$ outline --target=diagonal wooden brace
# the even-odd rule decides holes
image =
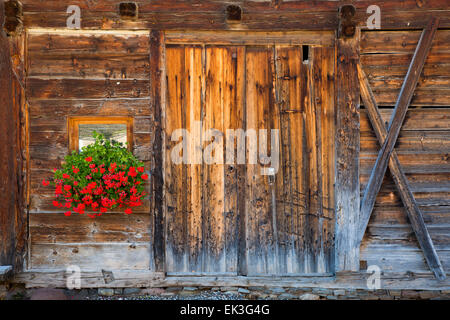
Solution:
[[[375,203],[376,197],[379,191],[388,165],[389,159],[394,148],[396,142],[408,108],[429,51],[438,25],[439,19],[433,17],[423,31],[405,78],[390,121],[387,136],[378,155],[375,165],[373,169],[360,206],[360,235],[358,239],[362,240],[364,234],[367,226]]]
[[[438,279],[442,280],[445,279],[445,274],[440,260],[437,254],[427,228],[424,222],[423,216],[417,204],[409,186],[408,181],[401,167],[396,151],[393,149],[389,162],[390,171],[398,190],[416,236],[421,247],[429,267]],[[383,145],[388,133],[384,124],[368,80],[364,72],[360,63],[358,65],[358,75],[360,83],[360,94],[368,112],[369,119],[373,127],[380,145]],[[361,237],[362,240],[364,233]]]

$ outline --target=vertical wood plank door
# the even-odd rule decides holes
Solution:
[[[166,268],[167,273],[274,275],[293,275],[329,273],[334,269],[334,143],[335,131],[334,96],[334,76],[335,56],[334,47],[267,45],[213,45],[171,44],[166,46],[165,149],[164,181]]]

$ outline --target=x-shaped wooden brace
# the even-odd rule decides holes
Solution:
[[[364,73],[360,64],[358,64],[358,73],[360,82],[361,96],[368,111],[369,118],[379,142],[382,146],[373,169],[361,203],[360,216],[360,225],[359,244],[362,241],[378,194],[388,165],[406,210],[413,229],[430,268],[438,279],[443,280],[446,276],[424,221],[423,216],[412,193],[394,148],[415,89],[427,57],[439,23],[439,18],[432,18],[422,33],[404,81],[387,130],[384,124],[368,80]]]

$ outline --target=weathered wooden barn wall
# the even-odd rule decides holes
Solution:
[[[29,209],[30,251],[29,267],[34,269],[45,268],[64,268],[74,263],[84,269],[110,268],[115,269],[153,269],[152,246],[152,219],[149,200],[132,215],[128,216],[122,212],[105,215],[94,220],[75,214],[65,218],[61,210],[52,207],[53,191],[51,187],[44,187],[40,181],[51,178],[53,168],[58,168],[65,156],[69,153],[67,119],[71,116],[90,116],[101,117],[128,116],[133,118],[133,153],[146,164],[146,170],[150,169],[150,153],[152,134],[149,89],[149,32],[143,32],[76,32],[70,33],[30,32],[28,36],[27,63],[27,98],[29,106],[30,145],[30,205]]]
[[[166,272],[197,272],[261,274],[299,274],[332,272],[334,268],[334,87],[334,48],[332,40],[327,47],[309,46],[310,53],[301,45],[301,35],[297,35],[299,46],[253,45],[240,46],[196,45],[167,45],[166,50],[166,71],[167,75],[165,189],[166,205]],[[179,141],[171,139],[172,131],[184,127],[194,134],[196,121],[203,121],[199,130],[216,129],[225,135],[227,129],[257,130],[267,129],[268,141],[273,128],[279,130],[280,168],[274,177],[261,175],[262,165],[249,163],[250,155],[247,143],[246,164],[238,164],[235,143],[233,164],[174,165],[171,151]],[[192,143],[185,160],[197,162],[195,145]],[[216,42],[239,41],[241,34],[224,38],[211,36]],[[226,142],[224,136],[223,155],[226,161]],[[318,36],[330,39],[328,33]],[[259,39],[254,33],[249,39]],[[271,146],[268,156],[275,149]]]
[[[293,187],[307,187],[320,193],[319,198],[311,197],[305,203],[331,208],[337,197],[338,207],[349,209],[358,207],[358,184],[363,191],[376,158],[379,147],[363,106],[359,111],[356,65],[360,59],[387,122],[422,29],[432,16],[440,16],[440,27],[404,125],[396,149],[445,269],[449,270],[449,166],[450,102],[448,81],[450,12],[448,0],[354,1],[196,1],[138,0],[139,18],[135,20],[120,19],[117,0],[92,1],[76,0],[69,3],[80,6],[83,32],[66,31],[67,3],[59,0],[22,0],[24,28],[28,28],[26,46],[20,37],[10,41],[12,53],[26,49],[28,72],[26,83],[29,118],[22,98],[22,114],[9,114],[16,121],[21,118],[21,147],[29,134],[30,163],[20,164],[25,168],[29,166],[28,177],[19,180],[26,188],[20,190],[29,196],[30,259],[28,267],[35,269],[59,269],[73,263],[85,269],[147,269],[142,273],[125,272],[119,283],[125,286],[140,284],[156,285],[148,277],[154,270],[164,271],[166,261],[170,272],[224,272],[258,274],[306,272],[290,260],[302,251],[297,230],[311,225],[318,230],[342,229],[345,239],[336,245],[338,265],[336,271],[357,270],[357,265],[379,265],[398,288],[419,286],[423,288],[448,286],[448,282],[434,283],[394,185],[388,171],[360,251],[345,240],[354,242],[359,210],[342,210],[336,214],[341,218],[336,225],[326,218],[321,228],[316,218],[303,219],[303,209],[298,209]],[[300,146],[314,146],[314,140],[323,142],[295,159],[289,152],[296,147],[283,145],[282,167],[272,186],[261,179],[254,185],[249,183],[254,169],[246,170],[236,167],[229,173],[230,166],[175,168],[164,175],[163,141],[165,84],[159,82],[165,64],[162,60],[165,33],[169,38],[168,53],[176,63],[168,66],[185,76],[191,71],[190,54],[199,61],[193,69],[207,68],[210,60],[218,73],[200,76],[211,86],[196,84],[195,89],[211,95],[205,105],[216,114],[205,113],[207,122],[215,123],[216,118],[248,124],[248,101],[259,101],[280,108],[260,110],[250,120],[262,125],[278,120],[281,131],[294,142],[308,127],[297,122],[315,118],[315,135],[312,121],[307,141]],[[66,119],[71,115],[128,115],[134,118],[134,151],[154,174],[154,202],[146,204],[142,212],[129,216],[118,213],[92,221],[73,216],[68,219],[51,207],[49,188],[45,191],[40,183],[68,152]],[[323,39],[313,32],[338,29],[338,7],[349,3],[356,7],[356,24],[362,28],[361,39],[337,39],[337,66],[333,76],[330,60],[323,59],[320,67],[314,58],[331,54],[324,43],[314,42],[309,69],[293,63],[291,58],[276,60],[275,55],[300,58],[295,32],[308,29],[314,39]],[[22,252],[26,235],[22,226],[27,210],[21,210],[13,233],[11,215],[0,221],[0,229],[10,231],[3,234],[2,250]],[[231,31],[240,30],[249,37],[256,31],[280,31],[286,46],[273,49],[277,42],[265,34],[245,43],[235,38]],[[367,7],[374,4],[380,5],[382,29],[395,31],[366,31]],[[171,196],[167,200],[177,205],[174,216],[168,215],[162,197],[173,188],[189,192],[190,199]],[[229,105],[240,85],[244,88],[233,117],[221,112],[219,93]],[[284,112],[283,98],[296,103],[304,94],[313,99],[302,112]],[[301,79],[321,69],[310,88],[330,90],[311,96],[291,86],[305,88]],[[342,286],[366,285],[364,269],[347,277],[339,273]],[[23,54],[12,54],[18,81],[12,79],[12,95],[19,92]],[[226,6],[232,2],[242,8],[242,21],[230,23],[226,18]],[[321,184],[314,177],[329,174],[335,161],[338,187],[333,195],[331,182]],[[301,159],[307,166],[299,168],[305,173],[316,172],[297,184],[291,161]],[[23,276],[30,283],[47,284],[53,273],[30,273]],[[336,116],[336,141],[327,139],[324,132],[335,125],[323,119]],[[167,278],[168,283],[202,283],[206,278]],[[190,79],[176,78],[171,85],[188,93]],[[309,268],[314,272],[334,270],[329,259],[326,264],[314,263]],[[252,69],[253,59],[265,68],[255,68],[253,81],[237,77]],[[86,274],[92,286],[104,285],[102,274]],[[192,206],[198,196],[208,197],[214,207]],[[169,121],[189,121],[187,110],[178,110]],[[331,84],[335,76],[335,109],[325,110],[331,105]],[[200,237],[220,239],[206,248],[201,247]],[[229,92],[222,90],[221,78],[230,81],[235,87]],[[199,40],[180,45],[194,29]],[[262,253],[261,246],[278,248],[278,255]],[[333,143],[338,150],[335,160],[324,150],[332,148]],[[213,183],[218,176],[231,182],[225,186]],[[245,277],[231,277],[235,283],[249,283]],[[208,283],[218,285],[227,281],[211,277]],[[228,57],[230,53],[245,63],[245,68]],[[187,95],[175,97],[187,105],[191,103]],[[271,208],[277,209],[277,220],[270,220]],[[238,236],[226,233],[236,223]],[[220,215],[236,207],[238,215]],[[291,183],[281,183],[280,174],[284,174]],[[191,179],[195,170],[206,175]],[[207,229],[211,222],[219,222],[217,228]],[[14,236],[23,239],[15,243],[7,240]],[[229,74],[224,65],[237,66]],[[243,237],[249,229],[257,237]],[[180,174],[181,179],[170,179],[170,174]],[[59,281],[64,284],[64,273],[59,273]],[[198,252],[213,252],[207,258]],[[280,266],[267,265],[275,259]],[[353,198],[344,199],[350,189]],[[245,201],[250,195],[259,201]],[[415,278],[406,271],[420,273]],[[279,79],[278,72],[289,74]],[[251,86],[259,87],[248,95]],[[309,236],[308,244],[318,239]],[[300,80],[290,78],[300,73]],[[202,189],[201,194],[188,190]],[[358,165],[362,173],[358,182]],[[274,221],[279,233],[273,232]],[[168,108],[181,107],[175,103]]]
[[[423,213],[427,227],[446,272],[450,271],[450,158],[450,30],[438,30],[422,73],[398,141],[395,148],[415,197]],[[361,260],[366,261],[368,265],[379,265],[384,271],[396,271],[430,272],[409,222],[401,200],[389,172],[388,171],[382,186],[361,249]],[[361,37],[361,62],[375,96],[384,120],[388,122],[399,91],[420,36],[420,31],[365,31]],[[361,114],[361,190],[364,190],[380,147],[365,111],[362,107]]]

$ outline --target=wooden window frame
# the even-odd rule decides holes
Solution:
[[[82,124],[126,124],[127,128],[127,141],[128,143],[127,148],[132,152],[133,144],[133,117],[111,117],[107,116],[103,117],[97,117],[69,117],[68,120],[69,152],[71,152],[74,150],[79,151],[79,125]]]

